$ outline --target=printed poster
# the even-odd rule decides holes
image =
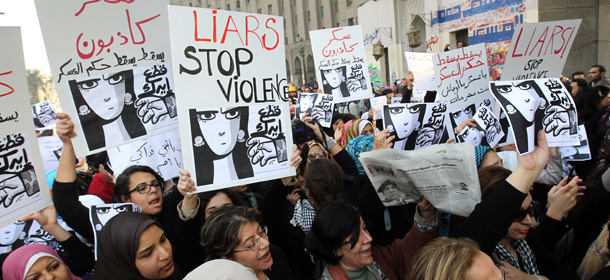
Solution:
[[[393,148],[400,150],[413,150],[440,143],[445,124],[447,109],[447,103],[407,103],[403,104],[391,104],[383,106],[383,127],[389,129],[390,135],[395,136]]]
[[[328,94],[318,93],[300,93],[297,101],[296,110],[296,115],[299,120],[301,120],[305,114],[309,114],[312,118],[317,120],[324,127],[329,127],[331,126],[333,110],[333,96]]]
[[[542,22],[522,24],[517,25],[512,36],[511,42],[501,76],[501,81],[520,80],[528,80],[546,78],[558,78],[560,77],[572,45],[576,37],[578,29],[582,20],[580,19],[567,20],[548,22]]]
[[[383,113],[382,115],[384,105],[386,105],[388,100],[387,96],[380,96],[376,97],[370,98],[370,102],[371,106],[375,111],[375,118],[373,119],[379,120],[383,118]],[[373,116],[369,116],[370,119]]]
[[[19,219],[51,205],[52,203],[38,146],[33,122],[25,73],[25,67],[22,46],[21,31],[19,27],[0,27],[0,36],[4,39],[0,51],[0,102],[0,227],[6,226]]]
[[[59,164],[59,160],[62,153],[63,147],[63,143],[58,136],[45,136],[37,138],[45,173],[53,170],[57,170]]]
[[[570,161],[584,161],[591,160],[591,154],[587,136],[585,126],[580,124],[578,127],[579,145],[573,146],[567,146],[559,147],[559,151],[560,151],[563,159]]]
[[[404,54],[408,65],[408,69],[413,72],[414,79],[413,84],[413,88],[415,92],[416,88],[418,91],[437,90],[437,85],[435,79],[435,70],[432,58],[434,54],[430,53],[412,52],[405,52]]]
[[[471,108],[471,105],[479,103],[487,99],[492,99],[489,90],[489,73],[487,65],[487,60],[484,43],[438,54],[432,56],[435,71],[437,88],[437,102],[447,102],[449,113],[451,120],[448,124],[447,129],[450,138],[455,138],[456,131],[455,130],[461,121],[454,116],[460,115],[469,115],[472,117],[478,108]],[[492,104],[484,104],[488,107]]]
[[[172,78],[168,27],[167,22],[167,0],[131,1],[96,1],[74,0],[64,1],[36,0],[36,6],[55,84],[64,112],[71,116],[77,135],[73,140],[77,155],[81,156],[98,152],[135,140],[176,129],[178,124],[175,92]]]
[[[126,212],[134,212],[141,213],[142,209],[139,206],[132,203],[113,203],[111,204],[104,204],[92,205],[89,209],[89,216],[90,220],[94,233],[94,245],[95,243],[94,249],[95,258],[97,261],[98,245],[98,241],[100,237],[101,231],[108,221],[113,217],[121,213]],[[164,182],[159,182],[162,184]]]
[[[494,97],[508,117],[512,134],[519,154],[525,154],[534,150],[536,130],[544,129],[549,147],[557,147],[579,144],[577,124],[577,114],[572,96],[558,79],[538,79],[536,80],[512,81],[502,81],[490,82],[490,87]]]
[[[32,113],[34,121],[35,128],[38,130],[42,130],[45,128],[50,126],[58,121],[55,111],[49,101],[45,101],[32,105],[31,104]]]
[[[184,117],[180,118],[180,136],[185,170],[190,172],[200,191],[205,191],[295,175],[295,169],[289,166],[288,160],[292,155],[292,137],[285,66],[283,18],[275,16],[186,7],[168,6],[174,78],[177,90],[181,93],[178,97],[178,110]]]
[[[494,147],[504,135],[499,121],[495,116],[491,108],[484,105],[482,105],[475,114],[474,119],[475,127],[467,126],[463,129],[461,133],[457,135],[456,142],[460,143],[464,142],[468,142],[474,146],[485,146]]]
[[[362,34],[362,30],[360,26],[350,26],[346,27],[342,27],[310,31],[310,35],[316,76],[318,83],[325,94],[332,94],[335,103],[368,98],[372,95],[371,83],[367,66]]]

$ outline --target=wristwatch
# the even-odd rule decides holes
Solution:
[[[337,144],[334,138],[330,137],[326,140],[326,149],[329,150],[334,147]]]

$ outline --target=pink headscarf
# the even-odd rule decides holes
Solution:
[[[340,143],[339,144],[344,148],[348,143],[348,139],[347,141],[348,135],[348,130],[351,125],[353,122],[353,120],[351,120],[344,124],[344,130],[342,138]]]
[[[54,257],[66,267],[70,276],[70,280],[81,280],[81,278],[77,277],[72,274],[67,266],[54,250],[47,246],[39,244],[32,244],[30,245],[25,245],[10,253],[2,265],[2,275],[4,280],[23,280],[25,276],[35,261],[42,257],[47,256]]]

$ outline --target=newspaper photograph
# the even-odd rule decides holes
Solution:
[[[440,211],[460,216],[467,217],[481,200],[481,194],[475,161],[474,148],[468,142],[458,144],[445,144],[435,145],[412,151],[398,151],[394,149],[377,150],[360,154],[360,161],[366,173],[370,179],[381,200],[386,207],[402,205],[416,202],[424,197]]]

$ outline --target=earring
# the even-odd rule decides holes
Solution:
[[[90,111],[88,106],[86,105],[81,105],[79,108],[79,115],[84,116],[88,115],[91,111]]]
[[[196,147],[201,147],[205,145],[205,143],[202,136],[196,136],[194,140],[194,144],[192,144]]]
[[[129,105],[128,106],[133,104],[132,97],[133,96],[129,93],[126,93],[124,99],[124,101],[125,105]]]
[[[246,136],[244,131],[242,130],[241,129],[238,133],[238,141],[240,142],[244,142],[246,140]]]
[[[329,85],[328,84],[327,80],[323,80],[323,84],[325,85]]]

